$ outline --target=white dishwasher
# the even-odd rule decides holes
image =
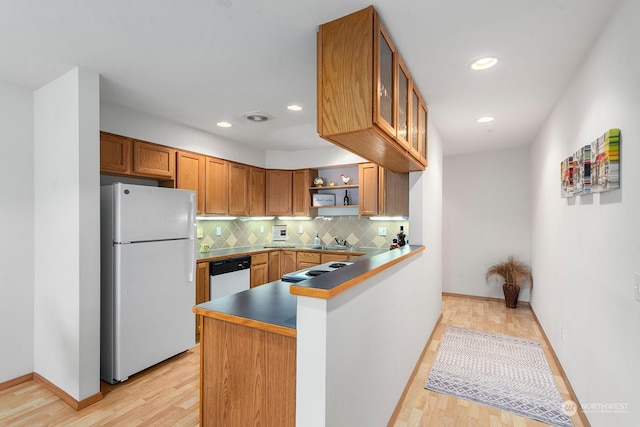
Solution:
[[[250,276],[251,256],[240,256],[242,257],[229,258],[210,262],[210,299],[215,300],[250,288]]]

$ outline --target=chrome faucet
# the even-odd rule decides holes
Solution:
[[[352,246],[348,243],[346,239],[340,240],[337,238],[339,237],[335,237],[334,239],[339,246],[351,247],[349,246]]]

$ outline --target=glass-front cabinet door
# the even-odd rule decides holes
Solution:
[[[375,66],[374,69],[374,82],[376,85],[376,96],[374,100],[374,115],[373,119],[374,123],[387,132],[390,136],[395,137],[396,130],[395,93],[395,61],[396,55],[394,46],[384,27],[380,23],[376,13],[375,18],[376,23],[375,28],[378,28],[374,49]]]
[[[410,113],[409,124],[410,122],[410,128],[409,139],[411,151],[417,156],[420,156],[419,149],[419,119],[418,115],[419,105],[419,101],[420,97],[417,91],[417,88],[412,84],[411,92]]]
[[[420,158],[423,164],[426,166],[428,162],[427,157],[428,140],[427,135],[427,130],[428,110],[426,105],[422,102],[420,102],[419,107],[419,118],[418,122],[419,146]]]
[[[398,61],[398,110],[397,139],[403,144],[408,147],[409,145],[409,92],[410,77],[406,67],[402,61]]]

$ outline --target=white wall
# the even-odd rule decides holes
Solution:
[[[469,295],[503,298],[503,291],[498,280],[490,280],[491,285],[485,285],[485,272],[489,265],[506,259],[509,255],[513,255],[520,261],[529,263],[530,229],[529,201],[530,193],[530,164],[529,147],[519,149],[445,157],[444,164],[443,231],[444,235],[443,252],[443,291]],[[520,301],[529,301],[529,287],[523,287],[519,296]]]
[[[330,146],[313,149],[290,152],[276,151],[267,151],[265,167],[275,169],[293,169],[310,168],[315,169],[325,167],[366,162],[368,161],[340,147],[331,144]]]
[[[426,250],[418,255],[362,282],[355,287],[327,301],[304,297],[298,297],[297,326],[297,425],[322,426],[384,425],[388,422],[429,336],[441,312],[442,269],[442,144],[436,129],[429,126],[429,166],[426,171],[410,175],[410,215],[411,244],[425,244]]]
[[[640,272],[640,171],[637,167],[640,156],[640,60],[637,55],[637,41],[640,37],[640,27],[636,24],[640,13],[640,2],[628,0],[622,3],[563,96],[532,146],[532,157],[535,161],[532,170],[531,220],[532,228],[531,258],[536,283],[532,295],[532,305],[562,364],[581,403],[591,405],[587,414],[593,426],[636,426],[640,417],[640,371],[638,364],[640,337],[636,329],[640,322],[640,302],[633,299],[634,272]],[[621,127],[621,190],[563,200],[559,195],[559,163],[568,155],[614,127]],[[626,406],[626,414],[613,414],[600,411],[595,404],[618,403]]]
[[[265,167],[265,155],[264,151],[250,148],[215,135],[136,110],[124,106],[102,101],[100,113],[100,130],[152,142],[225,159],[261,167]]]
[[[33,123],[33,101],[32,92],[0,82],[0,142],[3,160],[0,169],[0,180],[3,184],[0,189],[0,290],[0,383],[33,372],[33,318],[34,314],[33,299],[34,292],[33,253],[34,240],[33,223],[34,208]]]
[[[78,401],[100,392],[99,372],[100,252],[99,239],[99,76],[95,73],[77,68],[34,92],[34,161],[35,205],[34,226],[35,236],[33,265],[35,273],[34,370]]]

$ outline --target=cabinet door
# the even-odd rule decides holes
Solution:
[[[260,168],[250,167],[249,172],[250,177],[249,182],[249,215],[254,216],[263,216],[266,214],[265,191],[266,179],[265,174],[265,170]]]
[[[308,189],[313,185],[313,180],[317,175],[317,170],[305,169],[293,171],[293,195],[292,193],[293,201],[293,215],[302,216],[309,216],[309,210],[311,206],[311,195]]]
[[[266,215],[292,215],[293,211],[292,206],[292,171],[288,170],[266,170]]]
[[[250,286],[251,288],[259,286],[269,282],[268,277],[268,264],[260,264],[258,265],[252,265],[250,272]]]
[[[397,140],[403,145],[408,148],[409,146],[409,109],[410,77],[407,68],[401,60],[398,60],[397,73],[398,81],[397,104],[398,119],[397,122]]]
[[[209,283],[210,279],[209,274],[209,262],[198,262],[196,270],[196,287],[195,304],[199,304],[210,300],[210,288]],[[196,335],[199,335],[200,331],[200,316],[196,314]]]
[[[280,271],[281,275],[296,271],[297,269],[297,255],[295,251],[281,251],[280,256],[281,257],[280,262]]]
[[[228,212],[228,162],[221,159],[210,157],[206,157],[206,164],[205,175],[206,183],[205,206],[205,213],[212,214],[226,215]]]
[[[197,200],[196,211],[199,215],[205,212],[205,156],[190,152],[178,151],[176,155],[176,188],[196,191]]]
[[[133,145],[134,152],[133,159],[133,172],[140,175],[170,179],[174,179],[175,175],[175,150],[171,148],[142,141],[134,140]]]
[[[373,163],[359,164],[359,199],[360,197],[359,210],[361,216],[369,216],[378,215],[378,195],[379,167]]]
[[[420,159],[426,167],[428,163],[427,155],[428,149],[427,151],[428,145],[427,130],[428,110],[425,104],[421,101],[419,108],[419,145]]]
[[[420,156],[419,145],[419,101],[420,97],[417,91],[417,89],[412,83],[411,88],[410,106],[409,123],[409,141],[410,149],[413,154],[418,157]]]
[[[396,62],[396,53],[395,48],[386,30],[379,21],[379,17],[377,13],[374,14],[374,28],[377,29],[374,38],[374,83],[376,86],[374,104],[374,115],[373,120],[376,125],[382,129],[390,136],[396,138],[396,132],[397,115],[396,110],[396,88],[395,84]]]
[[[269,264],[268,269],[268,276],[269,282],[280,280],[281,276],[282,276],[280,263],[281,261],[281,251],[270,251],[268,259],[269,259],[268,264]]]
[[[409,173],[397,173],[379,166],[378,191],[378,215],[391,216],[409,216]]]
[[[130,174],[132,167],[132,139],[121,136],[102,132],[100,134],[100,171],[103,173]]]
[[[229,215],[234,215],[247,216],[249,213],[249,167],[245,165],[231,162],[229,162],[229,192],[228,211]]]

